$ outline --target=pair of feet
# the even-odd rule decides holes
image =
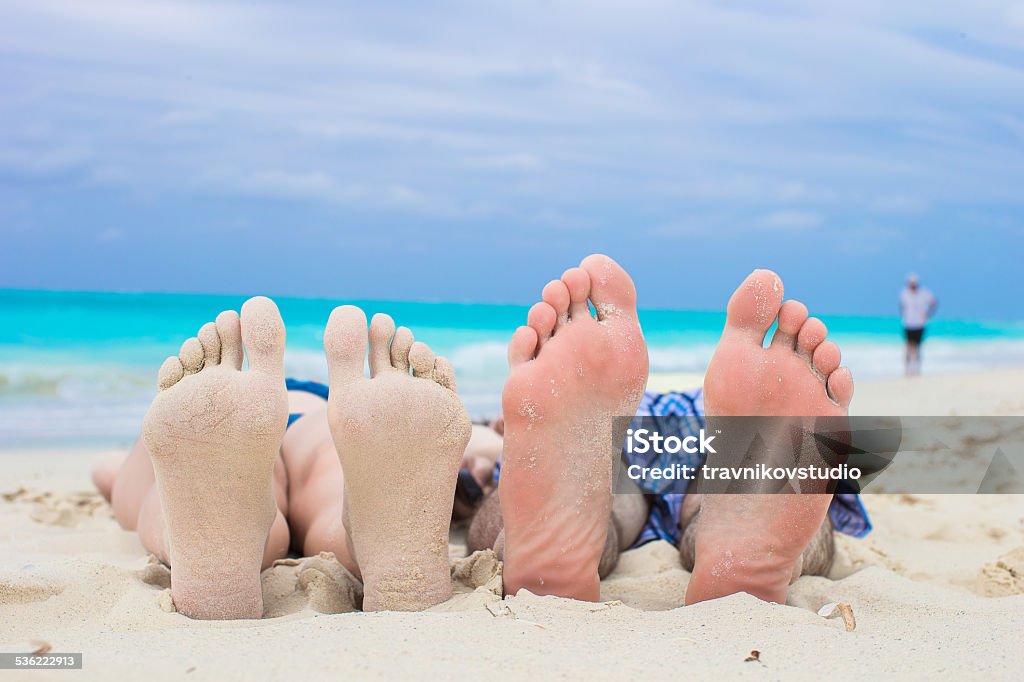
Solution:
[[[288,404],[284,372],[285,327],[275,303],[259,296],[244,303],[241,314],[225,311],[183,344],[179,356],[167,358],[158,375],[159,392],[145,417],[142,435],[151,456],[165,524],[166,552],[171,565],[171,593],[178,611],[196,618],[258,618],[263,614],[260,575],[269,530],[280,514],[273,495],[272,474],[287,424]],[[376,315],[368,329],[364,311],[350,305],[334,309],[327,326],[324,343],[330,369],[329,423],[344,473],[344,526],[364,584],[364,610],[421,610],[451,597],[447,539],[458,466],[470,434],[470,421],[457,395],[452,366],[385,315]],[[368,336],[370,378],[365,377]],[[242,372],[243,346],[250,366]]]
[[[510,373],[503,392],[504,437],[500,489],[504,534],[504,590],[511,595],[524,587],[532,592],[596,601],[600,595],[598,569],[607,536],[611,506],[610,482],[613,457],[618,457],[626,433],[613,433],[614,416],[634,416],[648,377],[648,356],[637,315],[635,287],[627,273],[611,259],[595,254],[544,288],[541,301],[529,311],[528,326],[517,329],[509,348]],[[827,328],[798,301],[783,302],[783,284],[775,273],[759,269],[747,277],[729,300],[726,325],[705,376],[704,400],[707,417],[748,416],[844,417],[853,395],[850,370],[840,366],[840,348],[826,339]],[[791,579],[800,572],[801,554],[824,522],[831,494],[791,495],[704,495],[697,521],[696,560],[686,596],[687,604],[744,591],[770,601],[783,602]],[[774,461],[797,460],[789,436],[767,444]],[[763,346],[768,329],[779,322],[769,347]],[[591,316],[587,299],[592,303],[597,317]]]
[[[599,598],[598,564],[604,547],[611,506],[610,470],[621,436],[612,432],[612,417],[633,415],[647,380],[647,353],[636,312],[635,287],[626,272],[606,256],[591,256],[549,285],[509,344],[510,373],[503,395],[505,434],[501,486],[506,594],[527,588],[536,593],[591,599]],[[197,617],[259,617],[262,605],[258,575],[268,532],[277,515],[270,480],[288,416],[283,367],[285,332],[277,307],[267,298],[247,301],[240,315],[224,312],[160,368],[160,391],[144,421],[143,436],[151,453],[165,519],[174,599],[179,611]],[[447,539],[457,467],[469,436],[469,420],[456,394],[452,367],[382,314],[368,326],[370,378],[364,376],[368,329],[363,311],[347,305],[333,312],[324,335],[331,383],[328,418],[345,475],[345,526],[364,584],[364,610],[425,608],[450,597]],[[848,371],[838,367],[838,347],[824,342],[825,327],[797,303],[782,304],[782,284],[774,273],[756,270],[730,299],[727,327],[707,373],[705,399],[709,414],[844,415],[853,391]],[[780,602],[801,551],[823,520],[828,499],[799,504],[771,499],[769,516],[725,499],[705,502],[707,529],[698,535],[698,558],[686,600],[690,602],[744,590]],[[780,327],[769,349],[762,349],[763,336],[778,315]],[[249,371],[241,372],[243,343],[249,358]]]

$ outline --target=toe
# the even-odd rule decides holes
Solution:
[[[824,341],[813,351],[813,366],[823,377],[827,377],[838,368],[841,360],[841,355],[839,347],[833,341]]]
[[[808,313],[806,306],[798,301],[790,300],[783,303],[778,314],[778,325],[771,341],[772,347],[780,347],[792,350],[796,348],[797,336],[801,327],[807,319]]]
[[[624,315],[636,316],[636,290],[632,280],[622,267],[609,257],[599,254],[589,256],[582,261],[580,267],[587,272],[590,278],[590,299],[593,303],[598,319],[603,320]]]
[[[204,353],[203,348],[198,338],[193,337],[186,340],[181,347],[179,354],[180,361],[186,375],[194,374],[198,372],[203,368],[204,358]]]
[[[827,382],[827,389],[829,396],[844,408],[848,408],[852,400],[854,389],[854,385],[852,375],[850,371],[847,367],[840,367],[829,375]]]
[[[534,358],[537,350],[538,342],[538,338],[536,330],[529,326],[520,326],[513,335],[509,343],[508,358],[510,368],[514,368],[521,364]]]
[[[395,333],[395,323],[389,315],[377,312],[372,318],[369,330],[369,360],[371,376],[376,376],[382,372],[392,369],[390,345]]]
[[[286,340],[285,327],[277,306],[271,299],[259,296],[250,299],[243,304],[241,314],[241,333],[250,368],[256,371],[284,376],[284,355]]]
[[[202,346],[204,354],[204,367],[208,367],[215,366],[220,363],[221,349],[220,340],[215,323],[209,322],[200,329],[197,336]]]
[[[241,370],[243,356],[240,321],[238,314],[230,310],[220,313],[216,319],[216,325],[221,346],[221,363]]]
[[[414,377],[427,378],[432,378],[435,361],[435,356],[432,350],[425,344],[421,342],[414,342],[409,353],[409,359],[412,369]]]
[[[804,356],[810,361],[816,348],[824,341],[827,335],[827,329],[824,323],[818,318],[810,317],[802,326],[797,336],[797,348],[799,353]]]
[[[397,329],[392,342],[390,352],[391,364],[394,368],[407,373],[409,370],[409,352],[414,342],[414,336],[409,328],[402,326]]]
[[[570,294],[565,284],[560,280],[553,280],[546,285],[542,292],[542,300],[550,305],[556,311],[556,329],[564,324],[568,321],[568,314],[570,302]]]
[[[457,390],[456,389],[455,370],[449,361],[443,357],[437,357],[434,364],[432,376],[435,382],[453,391]]]
[[[167,358],[159,369],[158,376],[158,390],[164,390],[172,386],[182,379],[184,375],[184,369],[180,360],[178,357],[173,356]]]
[[[728,303],[727,312],[726,331],[745,335],[758,345],[762,345],[766,333],[779,313],[783,295],[783,284],[778,275],[770,270],[754,270],[733,293]]]
[[[547,303],[542,301],[535,304],[529,311],[527,321],[529,326],[533,328],[537,333],[538,339],[538,347],[543,347],[543,344],[551,337],[556,323],[557,315],[553,307]]]
[[[591,318],[591,312],[587,301],[590,294],[590,277],[588,273],[579,267],[567,269],[561,279],[570,295],[569,315],[570,319],[577,318]]]
[[[346,384],[363,377],[367,345],[367,322],[364,312],[358,307],[347,305],[335,308],[331,313],[324,335],[324,347],[328,359],[329,375],[332,387]]]

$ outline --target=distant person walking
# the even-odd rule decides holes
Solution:
[[[906,342],[905,359],[905,372],[906,376],[919,375],[921,362],[920,350],[927,322],[934,314],[937,307],[937,299],[929,290],[920,286],[918,275],[911,273],[907,278],[906,286],[900,294],[900,309]]]

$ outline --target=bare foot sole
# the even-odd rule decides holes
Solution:
[[[649,376],[647,350],[636,313],[636,290],[628,274],[608,256],[592,255],[544,288],[541,301],[529,311],[528,325],[517,329],[509,345],[510,373],[503,392],[504,438],[500,487],[500,500],[504,525],[504,590],[511,595],[523,587],[537,594],[549,594],[586,600],[599,599],[598,568],[610,521],[612,457],[616,455],[626,434],[613,434],[613,416],[633,416]],[[596,320],[591,314],[588,297],[597,312]]]
[[[179,356],[168,358],[159,371],[159,391],[144,419],[142,437],[151,455],[166,528],[167,555],[171,566],[171,593],[178,612],[202,619],[259,618],[262,614],[260,572],[269,531],[278,513],[272,491],[272,471],[287,423],[287,401],[283,365],[285,329],[275,303],[259,296],[244,303],[240,320],[234,311],[224,312],[184,343]],[[249,370],[242,372],[243,342],[249,358]]]
[[[369,359],[371,378],[364,377],[367,348],[367,323],[363,311],[350,305],[334,309],[324,335],[330,374],[328,420],[345,475],[345,523],[364,586],[364,611],[424,609],[451,598],[448,536],[459,463],[470,436],[471,422],[455,390],[454,370],[446,359],[437,357],[424,343],[414,343],[412,333],[405,327],[397,329],[389,316],[376,314],[369,329]]]
[[[845,417],[854,391],[850,370],[840,366],[840,348],[825,339],[827,331],[820,319],[808,318],[806,306],[793,300],[782,304],[783,286],[776,273],[759,269],[746,278],[730,299],[725,329],[707,371],[703,390],[707,417],[745,416]],[[767,601],[784,602],[790,582],[800,571],[801,554],[821,527],[832,496],[821,491],[815,494],[737,494],[704,495],[696,522],[695,567],[686,594],[686,604],[744,591]],[[774,461],[789,459],[790,467],[797,459],[792,442],[784,438],[765,444]],[[777,317],[779,325],[768,348],[762,348],[765,334]]]

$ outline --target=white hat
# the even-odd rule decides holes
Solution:
[[[907,283],[918,283],[919,279],[917,273],[912,272],[907,275]]]

